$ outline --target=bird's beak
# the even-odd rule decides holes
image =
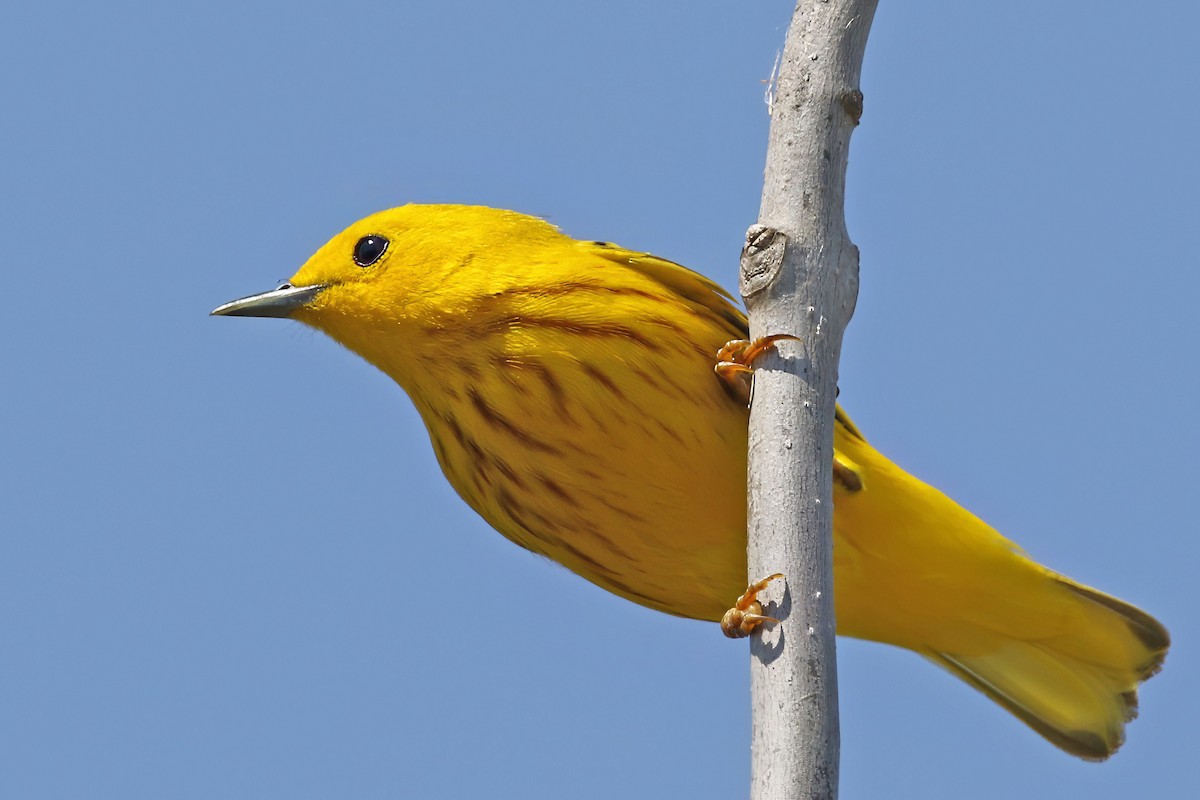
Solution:
[[[211,315],[286,318],[299,308],[307,304],[326,288],[326,285],[303,286],[294,286],[285,283],[274,290],[238,299],[219,306],[210,313]]]

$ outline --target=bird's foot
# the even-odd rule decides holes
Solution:
[[[725,613],[720,623],[722,631],[728,638],[744,638],[765,623],[779,623],[778,619],[763,615],[762,605],[757,599],[758,593],[765,589],[770,582],[785,577],[780,573],[776,573],[749,585],[746,591],[739,597],[734,606]]]
[[[783,340],[792,340],[799,341],[798,337],[788,334],[776,334],[752,340],[732,340],[725,344],[717,353],[718,362],[713,369],[721,377],[730,393],[748,405],[751,397],[751,380],[753,372],[753,362],[764,353],[773,348],[776,342]]]

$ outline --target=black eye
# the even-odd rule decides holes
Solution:
[[[386,238],[376,235],[370,235],[362,238],[356,243],[353,254],[353,260],[361,267],[367,267],[377,262],[387,249],[389,242]]]

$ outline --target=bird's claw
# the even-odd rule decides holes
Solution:
[[[779,623],[778,619],[763,615],[762,605],[757,599],[758,593],[765,589],[770,582],[785,577],[780,573],[776,573],[749,585],[747,589],[724,615],[720,623],[722,631],[728,638],[744,638],[765,623]]]
[[[717,353],[718,362],[713,369],[722,378],[729,391],[748,405],[750,401],[753,363],[760,356],[774,347],[776,342],[784,340],[800,340],[791,334],[775,334],[752,340],[733,340],[726,343]]]

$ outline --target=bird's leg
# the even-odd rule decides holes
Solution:
[[[762,605],[757,599],[757,595],[773,580],[783,578],[783,574],[777,573],[749,585],[746,591],[739,597],[734,606],[725,613],[720,623],[722,631],[728,638],[745,638],[765,622],[778,623],[778,619],[763,615]]]
[[[748,405],[750,400],[753,365],[754,360],[775,346],[776,342],[783,340],[799,340],[798,337],[788,334],[776,334],[752,340],[733,340],[725,344],[717,353],[718,362],[713,369],[723,380],[728,390],[736,397]]]

